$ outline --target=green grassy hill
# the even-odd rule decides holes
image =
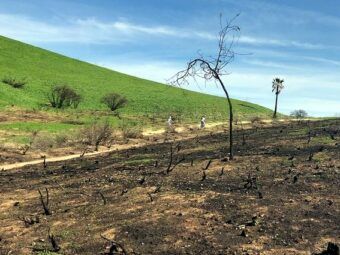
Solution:
[[[47,104],[46,94],[52,85],[57,83],[66,84],[76,89],[83,97],[83,101],[75,111],[85,112],[89,110],[106,110],[105,106],[100,103],[100,98],[107,93],[112,92],[120,93],[127,97],[129,103],[126,108],[122,110],[122,115],[133,116],[145,116],[152,115],[164,118],[171,113],[175,115],[180,114],[185,119],[195,119],[201,115],[213,116],[214,120],[221,120],[227,117],[226,98],[217,97],[173,87],[127,75],[67,57],[4,37],[0,37],[0,80],[7,76],[19,79],[25,78],[29,83],[22,89],[16,89],[0,81],[0,108],[4,109],[9,106],[14,106],[26,109],[42,109],[41,105]],[[270,116],[272,111],[255,104],[237,100],[233,100],[236,114],[241,117],[248,117],[253,115]]]

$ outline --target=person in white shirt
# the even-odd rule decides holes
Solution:
[[[173,122],[172,117],[171,115],[170,115],[167,121],[168,125],[168,127],[172,127]]]
[[[200,126],[200,128],[205,128],[206,123],[206,119],[205,116],[202,116]]]

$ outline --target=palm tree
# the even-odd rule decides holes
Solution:
[[[275,108],[273,116],[273,118],[276,118],[277,110],[278,96],[284,87],[283,82],[284,84],[284,80],[279,78],[274,78],[272,82],[272,92],[275,92],[276,97],[275,104]]]

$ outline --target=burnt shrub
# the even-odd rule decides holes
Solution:
[[[298,119],[302,119],[307,117],[308,115],[306,111],[301,109],[297,110],[295,110],[291,112],[290,116],[295,118]]]
[[[113,129],[112,128],[111,124],[107,121],[103,122],[93,123],[91,124],[86,126],[81,129],[80,130],[78,136],[82,144],[89,146],[95,146],[95,149],[97,152],[100,145],[104,145],[112,140]]]
[[[55,144],[54,136],[48,133],[43,133],[38,135],[37,135],[32,144],[32,148],[36,150],[45,151],[46,151],[53,148]]]
[[[263,122],[263,119],[259,116],[254,116],[250,118],[250,119],[251,124],[255,125],[253,124],[258,124]]]

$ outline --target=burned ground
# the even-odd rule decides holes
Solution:
[[[88,158],[80,158],[64,162],[47,163],[46,167],[41,165],[0,172],[0,254],[31,254],[53,249],[47,233],[52,233],[61,249],[57,254],[106,254],[111,243],[101,235],[122,245],[128,254],[311,254],[325,249],[328,242],[340,243],[339,185],[340,156],[339,135],[340,120],[324,121],[281,124],[236,131],[236,157],[232,162],[226,159],[227,132],[197,132],[196,138],[182,139],[178,133],[164,142]],[[46,187],[50,197],[49,208],[53,215],[44,215],[38,189],[46,199]],[[173,153],[172,163],[169,168],[171,146]]]

